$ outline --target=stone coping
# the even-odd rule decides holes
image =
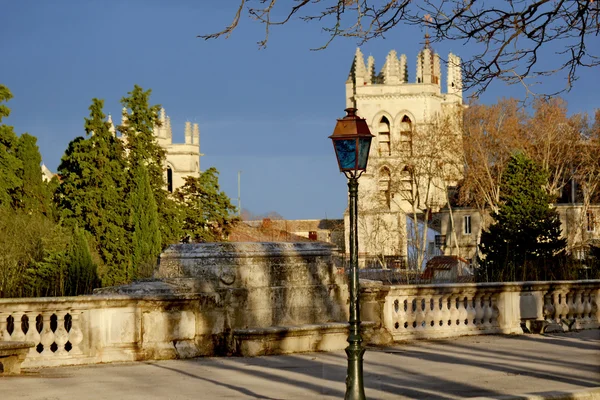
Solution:
[[[280,335],[284,334],[289,335],[295,335],[310,334],[316,331],[346,331],[349,327],[349,322],[328,322],[330,323],[314,324],[310,324],[291,326],[274,326],[262,328],[253,328],[233,329],[232,331],[234,336],[241,336],[245,337],[271,335]],[[376,326],[376,322],[372,321],[361,321],[361,328],[371,328]]]
[[[160,260],[175,259],[220,258],[242,258],[265,257],[298,256],[327,256],[331,255],[336,246],[331,244],[319,242],[218,242],[216,243],[209,243],[177,244],[169,246],[160,256]]]
[[[5,353],[8,352],[16,350],[26,350],[35,346],[35,343],[26,341],[0,341],[0,355]]]
[[[497,290],[502,289],[502,291],[519,291],[544,290],[550,288],[580,286],[588,286],[591,288],[598,288],[600,285],[600,280],[584,280],[562,281],[533,281],[511,282],[492,282],[470,283],[449,283],[427,284],[403,285],[384,285],[383,283],[377,284],[378,281],[364,281],[361,278],[361,286],[367,291],[375,289],[378,290],[394,290],[411,292],[424,291],[435,291],[450,292],[467,289],[476,290]]]

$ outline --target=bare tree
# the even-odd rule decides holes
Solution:
[[[500,183],[506,166],[512,154],[522,147],[523,125],[526,121],[527,116],[516,99],[502,99],[496,104],[489,106],[478,104],[473,104],[465,111],[463,134],[465,175],[461,190],[461,201],[465,204],[475,204],[482,214],[486,209],[494,212],[498,211],[500,196]]]
[[[392,153],[394,157],[378,159],[377,170],[388,170],[390,175],[389,200],[396,208],[405,211],[413,222],[407,226],[407,237],[411,249],[408,255],[409,268],[419,270],[427,260],[428,236],[432,214],[448,203],[447,187],[456,185],[462,175],[462,142],[459,122],[462,118],[461,105],[456,108],[435,116],[427,123],[415,126],[410,133],[410,137],[404,134],[402,139],[394,142]]]
[[[593,0],[506,0],[500,1],[450,0],[297,0],[293,2],[273,0],[238,0],[239,4],[232,21],[226,28],[219,32],[200,35],[204,39],[227,37],[235,30],[243,16],[247,15],[265,27],[265,37],[257,43],[262,47],[267,45],[271,27],[287,24],[296,19],[312,23],[319,29],[329,34],[329,39],[317,49],[324,49],[336,38],[345,37],[355,39],[361,44],[373,39],[383,37],[398,26],[404,24],[421,25],[428,28],[434,41],[449,40],[477,44],[477,53],[464,63],[464,89],[474,88],[476,96],[484,91],[492,81],[498,79],[511,83],[522,83],[530,90],[533,79],[561,72],[565,73],[565,86],[556,92],[569,90],[578,78],[580,67],[590,67],[600,65],[598,37],[600,33],[600,2]],[[539,61],[550,46],[555,46],[555,56]]]

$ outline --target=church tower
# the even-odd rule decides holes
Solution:
[[[366,62],[360,49],[356,50],[346,85],[346,106],[358,108],[357,114],[366,120],[374,137],[371,145],[368,169],[360,180],[359,191],[360,204],[359,219],[359,253],[366,257],[389,257],[406,259],[409,253],[410,231],[407,216],[420,218],[423,210],[442,208],[447,197],[445,185],[453,182],[427,182],[428,188],[421,187],[424,183],[416,171],[425,160],[418,154],[426,154],[429,147],[433,148],[435,138],[424,133],[427,129],[431,130],[432,122],[462,107],[461,67],[459,56],[450,54],[447,61],[446,92],[442,92],[441,58],[431,47],[427,35],[425,45],[416,57],[416,76],[409,77],[407,56],[403,54],[399,56],[395,50],[389,52],[379,73],[376,73],[375,60],[371,55]],[[445,161],[441,153],[437,164]],[[348,240],[348,229],[346,229],[346,243]]]
[[[158,121],[159,123],[154,126],[153,131],[158,143],[166,151],[166,156],[164,169],[166,188],[169,192],[174,192],[177,188],[182,187],[185,183],[184,177],[189,176],[200,176],[200,158],[203,154],[200,153],[200,135],[198,123],[185,122],[184,143],[173,143],[172,138],[171,118],[167,116],[164,107],[159,111]],[[126,125],[128,117],[127,109],[123,108],[122,113],[122,125]],[[116,135],[115,128],[110,114],[108,120],[111,132]],[[125,141],[127,137],[120,137]]]

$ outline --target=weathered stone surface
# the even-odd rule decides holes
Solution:
[[[20,374],[21,370],[21,365],[25,359],[30,348],[36,345],[32,342],[26,342],[12,341],[8,342],[0,341],[0,374],[13,375]]]

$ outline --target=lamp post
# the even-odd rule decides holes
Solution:
[[[360,332],[360,296],[358,270],[358,238],[357,231],[358,199],[358,179],[366,169],[371,142],[373,136],[370,131],[365,119],[356,116],[356,108],[347,108],[345,117],[338,120],[333,133],[330,137],[333,143],[340,171],[344,173],[348,180],[349,196],[349,210],[350,230],[349,235],[350,257],[350,265],[351,269],[349,286],[350,292],[349,320],[350,328],[348,339],[349,346],[345,349],[348,361],[345,400],[351,400],[366,399],[364,391],[363,376],[363,355],[366,350],[362,346],[362,338]]]

